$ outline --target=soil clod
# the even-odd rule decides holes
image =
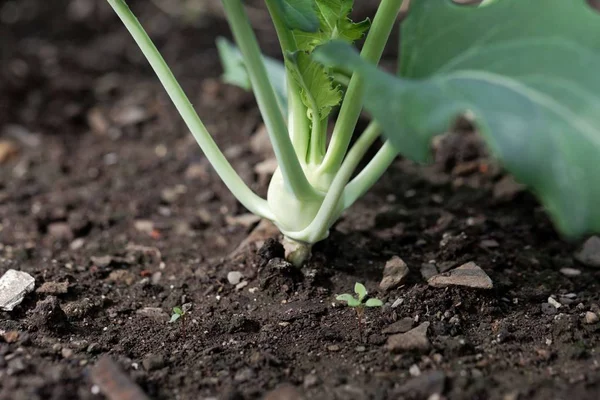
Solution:
[[[472,262],[469,262],[447,273],[433,276],[428,279],[428,284],[433,287],[441,288],[449,286],[463,286],[482,289],[493,289],[493,283],[489,277],[479,266]]]

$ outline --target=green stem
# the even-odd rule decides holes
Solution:
[[[398,153],[388,140],[373,158],[367,165],[346,187],[343,194],[343,205],[344,209],[350,207],[356,200],[364,195],[379,179],[392,163],[398,154]]]
[[[310,243],[320,240],[326,236],[327,231],[333,222],[344,208],[340,208],[340,200],[344,192],[345,187],[359,163],[375,140],[381,135],[381,129],[378,124],[372,122],[361,135],[349,152],[332,182],[328,192],[317,214],[309,226],[302,231],[301,235]]]
[[[362,78],[355,74],[351,78],[328,149],[321,167],[321,172],[336,171],[341,165],[348,148],[362,109],[362,99],[364,87]],[[404,0],[382,0],[374,19],[361,53],[362,58],[374,64],[378,64]]]
[[[327,127],[328,119],[319,120],[319,116],[313,113],[313,117],[312,126],[310,137],[310,148],[309,153],[308,162],[314,165],[318,165],[322,162],[325,151]]]
[[[274,217],[266,201],[258,196],[248,187],[231,166],[208,132],[195,111],[192,105],[163,58],[137,19],[123,0],[107,0],[124,24],[149,62],[190,131],[219,176],[235,197],[251,212],[268,219],[273,219]]]
[[[285,121],[278,104],[274,91],[268,78],[256,37],[246,15],[242,2],[238,0],[223,0],[222,2],[235,39],[243,55],[256,97],[259,108],[263,116],[286,187],[295,197],[300,199],[312,197],[315,191],[306,178],[292,144]]]
[[[307,116],[307,108],[301,100],[299,87],[293,78],[288,68],[286,66],[286,77],[288,84],[288,128],[290,137],[297,156],[301,163],[306,162],[309,149],[310,125]],[[291,31],[286,25],[280,12],[280,8],[276,3],[277,0],[265,0],[266,5],[269,12],[277,34],[284,59],[287,54],[297,51],[297,45]]]

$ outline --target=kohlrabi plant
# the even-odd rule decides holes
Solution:
[[[361,332],[362,337],[362,320],[364,312],[364,308],[367,307],[371,308],[376,307],[383,307],[383,302],[376,298],[367,298],[368,293],[366,287],[358,281],[355,285],[354,289],[356,296],[349,294],[342,294],[337,296],[336,300],[345,302],[349,307],[354,308],[357,315],[359,327],[359,332]]]
[[[563,233],[574,235],[600,230],[600,183],[600,155],[600,50],[600,18],[584,0],[485,0],[478,6],[459,6],[451,0],[414,0],[402,25],[399,76],[394,76],[376,68],[404,0],[381,0],[372,21],[352,22],[349,17],[354,0],[265,0],[281,46],[283,64],[262,55],[241,0],[221,0],[236,44],[220,38],[217,44],[224,65],[226,81],[253,90],[279,165],[270,182],[266,199],[260,198],[244,183],[216,145],[155,46],[123,0],[108,0],[144,53],[205,155],[233,194],[250,211],[275,223],[287,239],[298,247],[296,263],[304,262],[312,244],[327,237],[333,222],[377,181],[399,153],[411,159],[423,162],[428,157],[431,138],[444,132],[458,116],[471,117],[492,151],[510,172],[537,194]],[[361,171],[354,175],[362,157],[383,132],[388,139]],[[350,144],[363,105],[375,120]],[[365,38],[359,55],[352,43]]]

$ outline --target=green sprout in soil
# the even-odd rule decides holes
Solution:
[[[169,323],[174,323],[180,320],[180,324],[182,337],[185,341],[186,337],[186,333],[185,326],[186,318],[188,311],[192,308],[192,303],[186,303],[179,307],[174,307],[172,311],[173,313],[170,319]]]
[[[364,312],[364,308],[367,307],[371,308],[376,307],[383,307],[383,302],[376,298],[367,298],[368,293],[366,288],[362,283],[356,282],[354,288],[356,296],[349,294],[342,294],[337,296],[335,300],[346,302],[347,305],[355,310],[357,315],[359,327],[359,332],[361,332],[362,337],[362,320]]]
[[[221,0],[236,44],[220,39],[216,42],[225,68],[224,81],[254,91],[278,164],[264,200],[250,189],[220,151],[159,52],[124,0],[108,0],[139,46],[208,159],[231,192],[248,210],[273,222],[297,249],[290,260],[299,265],[309,257],[312,244],[326,238],[330,229],[343,212],[371,188],[398,155],[421,162],[430,160],[432,138],[448,130],[459,117],[470,118],[494,155],[517,180],[531,189],[539,198],[562,233],[572,236],[600,230],[600,185],[594,184],[600,175],[600,83],[596,71],[600,70],[600,16],[584,1],[544,0],[485,0],[478,6],[459,5],[451,0],[413,0],[402,25],[399,67],[396,76],[376,68],[405,1],[401,0],[381,0],[372,21],[352,22],[349,17],[354,0],[264,0],[281,46],[282,63],[263,56],[241,0]],[[374,120],[352,140],[363,106]],[[359,172],[362,159],[381,136],[386,141]],[[363,43],[360,53],[352,45],[356,42]]]

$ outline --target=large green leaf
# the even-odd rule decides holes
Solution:
[[[583,0],[493,0],[480,7],[457,6],[449,0],[420,0],[413,3],[409,15],[402,28],[402,52],[400,78],[389,75],[364,62],[353,49],[342,43],[332,43],[319,50],[317,56],[321,61],[350,69],[366,77],[364,101],[368,110],[383,127],[387,136],[402,154],[421,162],[428,158],[430,138],[446,130],[458,115],[465,113],[473,118],[491,150],[518,179],[536,193],[564,234],[574,236],[600,229],[600,16]]]

